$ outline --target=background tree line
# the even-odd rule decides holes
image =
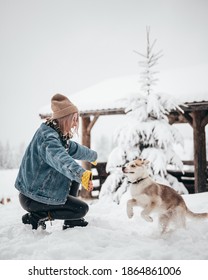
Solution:
[[[19,168],[20,163],[24,152],[25,150],[25,145],[26,144],[22,143],[17,147],[11,147],[10,143],[8,142],[4,144],[0,141],[0,169],[10,169]]]

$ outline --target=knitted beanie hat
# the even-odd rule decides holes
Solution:
[[[52,97],[51,102],[51,107],[53,114],[52,113],[52,118],[55,119],[61,118],[68,115],[75,113],[78,113],[78,108],[65,96],[61,94],[56,94]]]

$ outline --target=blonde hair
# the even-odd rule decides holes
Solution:
[[[56,120],[60,129],[64,136],[68,134],[72,138],[75,132],[78,136],[79,122],[79,117],[78,113],[74,113],[57,119]],[[75,126],[74,124],[75,122]]]

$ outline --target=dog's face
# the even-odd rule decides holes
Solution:
[[[137,160],[132,161],[126,164],[122,169],[123,173],[127,176],[130,182],[133,182],[139,179],[144,178],[148,176],[147,165],[149,162],[149,161],[141,159],[137,159]]]

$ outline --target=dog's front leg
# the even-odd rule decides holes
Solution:
[[[143,218],[148,222],[153,222],[152,216],[151,218],[149,215],[153,208],[153,203],[151,203],[149,204],[145,207],[141,213],[142,218]]]
[[[130,218],[132,218],[134,213],[133,212],[133,207],[136,206],[137,202],[136,199],[129,199],[127,202],[127,216]]]

